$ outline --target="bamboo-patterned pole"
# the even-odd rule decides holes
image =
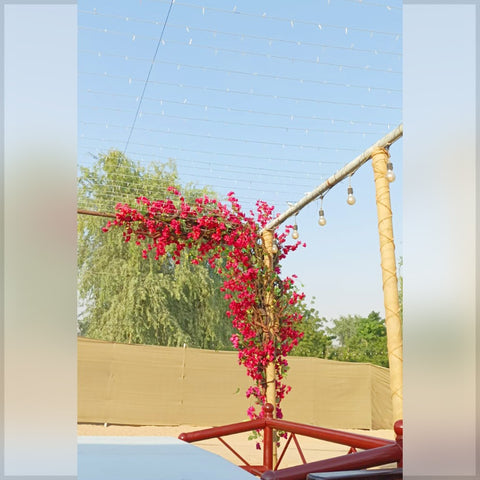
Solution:
[[[393,233],[392,217],[389,182],[386,177],[389,154],[385,148],[377,147],[372,154],[372,165],[374,173],[379,235],[385,314],[385,321],[387,333],[387,342],[390,376],[390,382],[393,416],[393,422],[403,418],[403,377],[402,328],[400,314],[396,268],[395,249]]]
[[[273,273],[273,247],[274,235],[273,230],[263,230],[261,234],[264,250],[264,264],[266,272],[266,284],[264,301],[268,323],[268,331],[267,335],[271,338],[275,338],[275,334],[277,319],[275,318],[273,293],[269,285],[271,277]],[[276,408],[277,404],[276,397],[276,381],[275,364],[273,361],[267,364],[266,371],[266,403],[270,403],[274,408],[272,414],[274,419],[276,416]],[[272,451],[273,459],[272,457],[273,464],[276,464],[277,451],[276,447],[275,434],[273,436],[274,439]]]

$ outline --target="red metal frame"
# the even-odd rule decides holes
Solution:
[[[403,467],[403,420],[397,421],[394,426],[396,437],[395,441],[378,438],[307,425],[273,418],[274,407],[270,404],[266,404],[264,418],[186,433],[179,434],[179,439],[190,443],[202,440],[217,438],[244,463],[241,467],[265,480],[304,480],[309,473],[363,469],[380,466],[396,462],[398,467]],[[263,430],[263,465],[251,465],[227,443],[221,437],[254,430]],[[301,435],[347,446],[350,448],[347,454],[330,459],[307,463],[304,456],[296,435]],[[293,439],[302,460],[302,465],[282,469],[278,468],[292,439]],[[274,430],[279,430],[290,434],[286,444],[276,464],[273,464],[273,446]],[[358,453],[357,449],[363,450]]]

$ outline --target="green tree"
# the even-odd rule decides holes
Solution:
[[[332,345],[332,337],[327,334],[325,330],[325,325],[327,321],[324,317],[320,317],[319,312],[313,307],[308,307],[303,299],[297,306],[302,315],[302,321],[298,326],[298,330],[303,332],[303,338],[299,340],[298,344],[292,351],[292,355],[323,358],[327,358],[330,352]]]
[[[226,315],[227,305],[220,290],[221,280],[207,265],[194,265],[185,260],[176,265],[168,255],[155,260],[142,258],[141,251],[133,242],[126,243],[120,235],[106,234],[101,230],[108,219],[89,215],[78,215],[78,288],[80,305],[79,328],[80,334],[93,338],[119,342],[179,346],[185,343],[193,347],[216,349],[231,348],[229,338],[234,331]],[[79,208],[89,210],[113,213],[117,202],[134,205],[136,197],[147,196],[153,199],[167,197],[167,186],[180,187],[174,162],[151,166],[147,169],[133,162],[120,152],[114,150],[100,156],[91,167],[83,167],[80,172],[78,188]],[[188,186],[181,186],[187,198],[195,198],[209,192]]]
[[[334,347],[328,358],[337,360],[353,362],[367,362],[386,367],[388,367],[387,339],[386,334],[385,321],[381,318],[379,312],[372,312],[366,317],[356,316],[343,316],[338,319],[333,320],[333,327],[327,328],[327,330],[334,338]]]

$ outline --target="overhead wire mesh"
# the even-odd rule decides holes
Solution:
[[[79,165],[88,167],[98,155],[111,149],[126,150],[126,156],[144,166],[174,159],[181,182],[210,187],[222,198],[233,189],[246,210],[253,208],[255,200],[262,199],[283,211],[287,202],[301,197],[401,121],[401,4],[349,0],[319,2],[314,6],[268,4],[272,11],[264,12],[258,4],[243,7],[218,1],[187,3],[162,0],[119,3],[88,1],[79,2]],[[116,190],[104,194],[122,201],[122,190],[130,181],[119,176]]]

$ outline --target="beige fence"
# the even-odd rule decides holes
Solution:
[[[236,352],[211,351],[198,349],[119,344],[78,338],[78,421],[82,423],[104,423],[134,425],[176,425],[185,424],[209,426],[238,422],[246,419],[246,410],[251,403],[245,396],[245,391],[251,384],[243,367],[238,365]],[[372,429],[391,428],[392,422],[388,369],[368,364],[338,362],[304,357],[290,357],[287,381],[293,388],[282,404],[285,419],[327,427]]]

